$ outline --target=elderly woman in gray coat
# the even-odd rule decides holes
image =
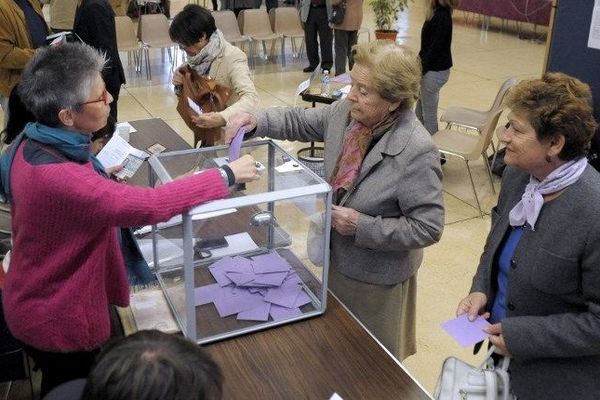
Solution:
[[[229,141],[239,127],[245,126],[248,131],[256,129],[255,135],[292,140],[325,142],[325,168],[334,192],[332,219],[330,288],[383,344],[400,360],[416,352],[415,326],[416,274],[422,260],[423,248],[438,241],[443,229],[444,215],[439,154],[428,133],[416,118],[412,108],[419,91],[420,63],[413,52],[392,42],[376,41],[354,47],[355,66],[351,72],[352,88],[347,98],[320,109],[273,108],[256,115],[242,114],[232,117],[224,140]],[[336,205],[346,196],[344,206]]]
[[[502,139],[506,144],[505,160],[508,166],[504,174],[498,204],[492,211],[492,226],[469,295],[459,303],[457,314],[467,313],[472,320],[480,313],[491,320],[490,340],[500,354],[512,356],[510,372],[512,388],[518,399],[600,399],[600,200],[600,175],[588,164],[585,156],[597,126],[592,114],[590,89],[587,85],[564,74],[548,73],[543,78],[522,82],[512,89],[506,102],[511,111],[508,116],[510,124]]]

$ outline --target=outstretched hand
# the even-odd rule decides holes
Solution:
[[[222,138],[223,143],[229,144],[236,135],[240,128],[244,128],[246,132],[252,131],[256,128],[257,124],[256,118],[252,115],[244,112],[240,112],[232,116],[226,126],[225,131]]]

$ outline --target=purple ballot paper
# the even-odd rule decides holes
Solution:
[[[480,316],[479,316],[473,322],[468,320],[467,314],[463,314],[456,318],[442,323],[442,328],[452,336],[461,346],[466,347],[473,345],[488,338],[490,335],[482,330],[490,325],[489,322]]]
[[[235,136],[232,140],[230,144],[229,151],[229,162],[235,161],[239,158],[240,154],[241,145],[246,132],[242,126],[237,132]]]

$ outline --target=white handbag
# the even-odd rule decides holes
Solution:
[[[505,356],[496,368],[491,357],[496,347],[492,346],[488,352],[484,361],[477,367],[472,366],[454,357],[447,358],[443,363],[442,370],[435,389],[434,396],[436,400],[510,400],[515,399],[510,390],[510,382],[508,373],[508,369],[510,358]]]

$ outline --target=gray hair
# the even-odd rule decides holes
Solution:
[[[81,103],[86,101],[97,78],[106,64],[106,56],[97,50],[83,43],[67,43],[56,46],[51,46],[37,50],[32,58],[25,68],[18,87],[19,94],[23,102],[35,117],[38,122],[51,127],[58,127],[62,125],[58,116],[59,112],[63,109],[73,109],[81,112]]]

